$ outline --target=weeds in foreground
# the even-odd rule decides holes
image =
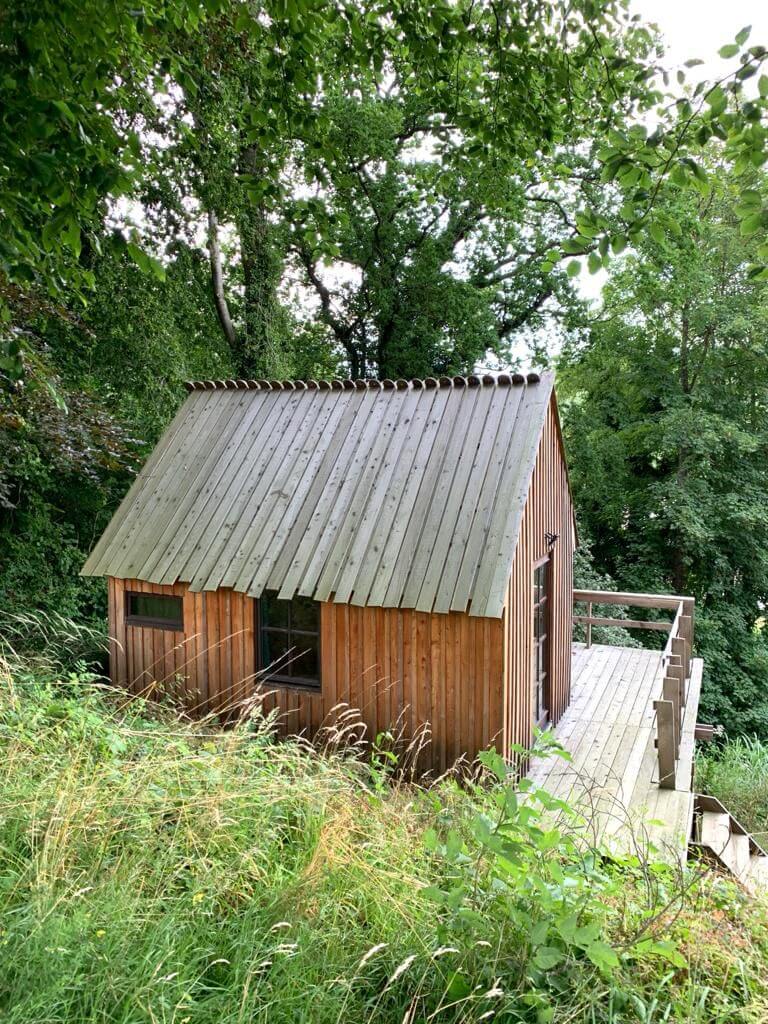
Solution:
[[[38,1022],[216,1024],[480,1022],[764,1021],[768,946],[761,908],[722,880],[694,878],[684,882],[665,866],[611,861],[569,837],[569,808],[531,787],[513,785],[504,762],[491,752],[483,757],[486,778],[462,788],[449,778],[428,789],[392,780],[393,758],[374,755],[365,763],[295,742],[275,742],[272,723],[254,716],[229,731],[187,722],[93,684],[87,673],[22,673],[18,666],[3,671],[0,720],[0,1015],[11,1024]]]

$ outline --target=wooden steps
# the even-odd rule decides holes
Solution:
[[[768,892],[768,854],[727,809],[714,797],[698,794],[695,798],[695,808],[691,846],[713,860],[722,868],[732,875],[752,893]]]

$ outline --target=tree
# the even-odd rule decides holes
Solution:
[[[33,6],[21,0],[9,0],[0,14],[0,155],[0,324],[6,352],[0,350],[0,369],[17,370],[24,333],[23,315],[19,323],[18,310],[29,311],[30,303],[53,314],[62,302],[81,295],[95,284],[93,275],[81,260],[85,234],[97,239],[105,212],[105,202],[129,193],[141,163],[141,144],[135,125],[142,110],[151,105],[151,90],[164,63],[169,73],[183,78],[184,71],[165,44],[174,25],[193,32],[207,10],[199,0],[148,0],[140,6],[120,0],[106,5],[98,0],[43,0]],[[147,254],[138,254],[147,267],[159,267]]]
[[[508,362],[510,343],[522,330],[565,315],[576,303],[563,268],[547,258],[569,226],[576,199],[594,183],[594,169],[572,152],[559,154],[560,176],[582,174],[577,187],[559,198],[555,179],[548,190],[542,179],[553,170],[553,161],[542,158],[531,168],[521,155],[501,161],[492,152],[473,152],[474,140],[462,141],[449,130],[438,132],[433,111],[394,88],[363,98],[338,94],[326,100],[331,160],[309,149],[304,155],[304,189],[282,201],[281,210],[292,272],[314,298],[305,315],[320,318],[329,331],[329,340],[343,352],[352,377],[374,373],[387,378],[469,372],[490,354]]]
[[[276,294],[284,252],[272,229],[274,210],[290,179],[291,159],[308,154],[326,165],[337,163],[324,99],[334,92],[368,101],[383,91],[415,101],[443,149],[457,145],[466,159],[493,170],[499,182],[577,138],[601,140],[598,156],[603,178],[634,189],[619,223],[589,203],[542,261],[545,268],[570,254],[588,253],[596,265],[644,231],[664,229],[653,213],[659,185],[670,175],[682,186],[704,187],[706,175],[694,157],[711,135],[722,137],[738,171],[765,161],[766,75],[759,78],[759,98],[741,103],[742,83],[760,72],[767,50],[747,47],[747,29],[722,51],[741,62],[722,82],[697,85],[691,98],[671,98],[654,131],[645,131],[637,120],[663,97],[651,84],[657,70],[652,35],[615,0],[562,0],[524,5],[514,2],[413,3],[409,0],[337,0],[330,6],[317,0],[205,0],[150,0],[140,8],[121,0],[105,8],[98,0],[35,5],[13,0],[0,17],[2,135],[0,139],[0,291],[7,351],[3,365],[17,373],[25,333],[15,314],[34,300],[53,309],[73,292],[83,298],[94,281],[80,257],[87,239],[94,245],[111,202],[130,193],[170,141],[151,132],[159,122],[157,98],[162,92],[177,106],[176,139],[190,137],[188,171],[207,226],[214,295],[221,325],[244,370],[275,359],[275,342],[286,335]],[[240,238],[240,273],[228,275],[243,297],[238,316],[232,314],[219,254],[218,220],[230,217]],[[146,271],[162,274],[164,266],[133,236],[125,239],[129,252]],[[745,216],[752,223],[768,214],[753,208]]]
[[[768,481],[765,470],[768,447],[768,295],[749,272],[763,241],[740,230],[741,186],[715,156],[710,166],[711,191],[698,201],[671,187],[660,197],[660,212],[680,224],[681,235],[647,239],[615,265],[598,319],[584,339],[571,345],[563,356],[560,382],[566,410],[566,430],[576,501],[593,541],[598,569],[612,574],[622,589],[692,593],[698,599],[697,633],[708,669],[703,707],[733,731],[768,733],[768,701],[763,690],[768,664],[768,642],[762,624],[768,592]],[[753,173],[749,189],[764,202],[768,194],[766,176]]]

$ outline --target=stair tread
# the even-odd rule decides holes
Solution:
[[[701,818],[701,842],[709,846],[717,853],[726,846],[731,834],[730,814],[725,813],[705,811]]]
[[[756,886],[763,888],[768,887],[768,856],[760,854],[752,854],[750,858],[750,864],[749,873]]]
[[[739,878],[744,877],[750,871],[750,853],[749,840],[747,835],[735,833],[731,833],[730,839],[725,851],[724,859],[732,869],[735,875]]]
[[[745,834],[732,831],[732,820],[730,814],[723,812],[703,812],[701,826],[702,842],[712,850],[723,865],[727,868],[739,879],[743,879],[748,875],[750,868],[750,848],[749,837]]]

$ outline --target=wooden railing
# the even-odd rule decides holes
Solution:
[[[574,603],[587,604],[587,614],[573,614],[574,623],[585,625],[587,647],[591,646],[593,626],[604,626],[667,632],[668,636],[662,655],[662,667],[660,692],[654,702],[656,721],[660,787],[674,789],[676,784],[676,770],[682,732],[682,725],[687,693],[687,684],[690,677],[694,622],[695,601],[692,597],[580,590],[574,590]],[[594,605],[614,605],[629,608],[645,608],[670,611],[674,616],[668,621],[619,618],[593,614]]]

